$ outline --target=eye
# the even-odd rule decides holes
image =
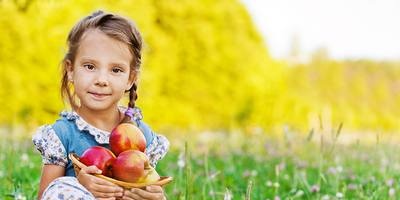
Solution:
[[[112,69],[112,72],[117,73],[125,72],[121,69],[122,68],[116,67]]]
[[[94,70],[95,66],[91,64],[84,64],[83,67],[89,70]]]

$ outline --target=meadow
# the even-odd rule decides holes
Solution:
[[[171,142],[171,148],[167,156],[157,164],[158,174],[173,176],[174,180],[164,188],[170,200],[240,199],[251,200],[315,199],[319,200],[338,199],[399,199],[400,159],[398,155],[400,98],[400,62],[396,60],[336,60],[330,57],[327,49],[316,50],[307,62],[300,59],[279,60],[269,56],[269,49],[255,25],[249,12],[239,0],[200,1],[183,0],[178,2],[169,0],[147,1],[97,1],[92,0],[26,1],[0,1],[0,81],[0,200],[14,200],[35,199],[40,177],[41,157],[34,148],[30,138],[33,129],[40,125],[54,122],[61,110],[68,109],[59,95],[60,63],[67,50],[65,41],[71,28],[79,19],[99,9],[117,13],[133,19],[143,34],[145,45],[139,83],[137,104],[145,114],[145,120],[154,130],[165,133]],[[346,129],[342,131],[342,125],[333,127],[341,122],[345,123]],[[174,133],[176,129],[185,133]]]
[[[338,142],[341,136],[339,132],[333,132],[325,135],[312,132],[304,136],[287,131],[278,136],[252,135],[234,134],[206,133],[192,140],[179,139],[179,141],[172,140],[173,145],[167,156],[157,164],[157,171],[162,175],[173,176],[174,180],[165,187],[168,199],[258,199],[262,200],[299,199],[398,199],[400,160],[396,153],[398,149],[393,139],[387,136],[377,136],[375,140],[367,142],[361,138],[346,143]],[[0,199],[34,199],[37,194],[37,187],[39,182],[41,158],[34,148],[29,139],[2,141],[0,149]]]

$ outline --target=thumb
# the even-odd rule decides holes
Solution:
[[[157,185],[149,185],[148,187],[147,185],[145,189],[150,192],[157,193],[162,193],[163,191],[162,187]]]
[[[100,174],[103,172],[94,165],[90,166],[89,166],[81,169],[81,172],[89,174]]]

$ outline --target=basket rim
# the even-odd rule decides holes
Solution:
[[[108,177],[100,174],[92,174],[95,176],[124,187],[127,188],[142,188],[150,185],[154,185],[163,186],[167,184],[173,180],[173,177],[169,176],[160,176],[160,178],[158,181],[150,183],[134,183],[117,180],[113,178]],[[69,153],[68,157],[72,162],[75,165],[80,169],[84,167],[88,167],[86,165],[79,161],[79,156],[75,153]]]

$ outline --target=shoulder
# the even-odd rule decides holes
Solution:
[[[60,146],[64,146],[65,140],[66,142],[68,136],[71,131],[72,124],[71,123],[65,116],[66,112],[61,112],[60,114],[60,118],[56,120],[53,124],[46,124],[41,126],[37,128],[36,132],[32,135],[32,140],[37,149],[41,152],[45,151],[45,150],[50,148],[52,149],[56,149],[60,147]]]
[[[47,143],[55,140],[59,140],[52,126],[53,125],[43,125],[38,128],[35,133],[32,137],[32,140],[35,146],[41,146],[46,145],[42,143]],[[39,151],[41,150],[39,149],[38,149]]]
[[[40,153],[42,155],[42,159],[44,164],[53,164],[63,166],[65,166],[67,162],[65,148],[61,141],[59,137],[54,130],[52,125],[44,125],[40,127],[39,127],[36,132],[32,137],[32,141],[35,147]]]

